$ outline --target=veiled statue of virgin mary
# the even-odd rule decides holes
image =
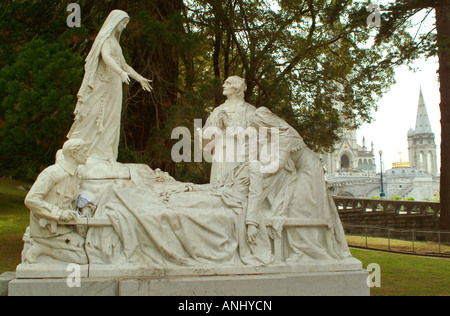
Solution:
[[[77,96],[78,100],[75,110],[75,120],[68,134],[69,139],[76,138],[83,139],[88,147],[88,156],[92,158],[113,162],[117,160],[120,135],[121,112],[122,106],[122,83],[130,84],[130,77],[139,82],[145,91],[151,92],[150,81],[139,74],[126,63],[119,43],[121,34],[130,20],[129,14],[120,10],[114,10],[108,16],[96,38],[85,63],[85,75],[80,89]]]

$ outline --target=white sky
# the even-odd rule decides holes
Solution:
[[[399,151],[403,152],[401,161],[409,161],[407,139],[407,133],[410,128],[415,129],[420,87],[422,87],[424,98],[437,147],[437,158],[438,170],[440,170],[440,146],[441,142],[439,78],[437,72],[439,67],[437,57],[416,61],[412,66],[417,72],[410,71],[407,66],[397,67],[396,72],[396,84],[391,89],[378,103],[378,111],[373,115],[374,121],[371,125],[365,124],[357,131],[358,142],[361,146],[364,135],[367,148],[373,140],[377,161],[377,170],[380,171],[379,150],[383,150],[383,160],[384,170],[392,169],[392,163],[400,160]],[[434,27],[435,17],[433,11],[425,20],[420,29],[419,34],[428,32]],[[414,18],[414,22],[420,23],[425,15],[425,10]],[[373,3],[385,3],[390,1],[383,0],[375,1]],[[418,28],[411,30],[411,34],[415,35]]]

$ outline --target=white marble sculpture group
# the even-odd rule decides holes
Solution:
[[[143,165],[116,163],[119,140],[122,100],[122,82],[129,83],[131,77],[139,82],[145,91],[152,91],[149,82],[126,64],[119,43],[120,36],[130,18],[124,11],[115,10],[110,14],[100,31],[86,60],[85,75],[78,97],[74,122],[63,148],[58,154],[55,165],[49,167],[40,174],[25,200],[26,205],[31,211],[30,228],[26,231],[22,265],[31,266],[46,263],[71,263],[128,269],[233,267],[267,267],[279,265],[300,265],[305,263],[338,262],[351,258],[337,210],[328,192],[319,159],[305,144],[296,130],[266,108],[256,108],[244,101],[245,81],[238,77],[227,78],[223,87],[227,101],[212,112],[201,132],[211,126],[223,131],[224,137],[215,143],[216,149],[235,145],[236,135],[224,132],[231,127],[277,130],[277,135],[258,135],[256,159],[233,160],[213,159],[210,184],[202,185],[179,182],[160,170],[153,170]],[[277,143],[277,168],[261,170],[274,161],[262,158],[261,148],[271,148],[273,142]],[[212,140],[205,138],[202,143],[205,148]],[[249,143],[244,143],[244,153],[249,152]]]

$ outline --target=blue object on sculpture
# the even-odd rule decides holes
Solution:
[[[88,195],[84,193],[83,193],[79,195],[77,199],[77,207],[80,209],[84,208],[87,205],[92,202],[92,201]]]

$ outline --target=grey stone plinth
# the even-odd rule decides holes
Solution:
[[[11,296],[118,296],[118,281],[113,279],[82,279],[79,287],[69,287],[66,279],[56,278],[54,279],[16,279],[10,282],[9,285],[8,295]]]
[[[335,273],[310,273],[263,275],[246,275],[224,276],[167,278],[165,279],[126,279],[120,281],[119,290],[119,296],[165,296],[169,295],[178,296],[370,296],[370,290],[366,283],[367,271],[348,271]]]
[[[19,264],[16,270],[16,279],[36,279],[59,278],[66,278],[70,276],[73,271],[74,270],[70,268],[70,264],[65,264],[61,263],[57,264],[47,263],[41,263],[37,264]],[[80,269],[79,274],[81,278],[87,278],[89,275],[89,265],[75,265]]]
[[[51,279],[15,279],[9,283],[9,296],[16,296],[112,296],[300,296],[367,296],[371,294],[366,282],[369,273],[363,269],[357,271],[323,272],[295,273],[282,273],[254,275],[189,276],[180,276],[145,278],[81,278],[80,287],[70,288],[67,284],[67,280],[59,278]]]
[[[14,279],[16,274],[13,272],[7,272],[1,275],[0,276],[0,297],[3,296],[7,296],[8,294],[8,283]]]

